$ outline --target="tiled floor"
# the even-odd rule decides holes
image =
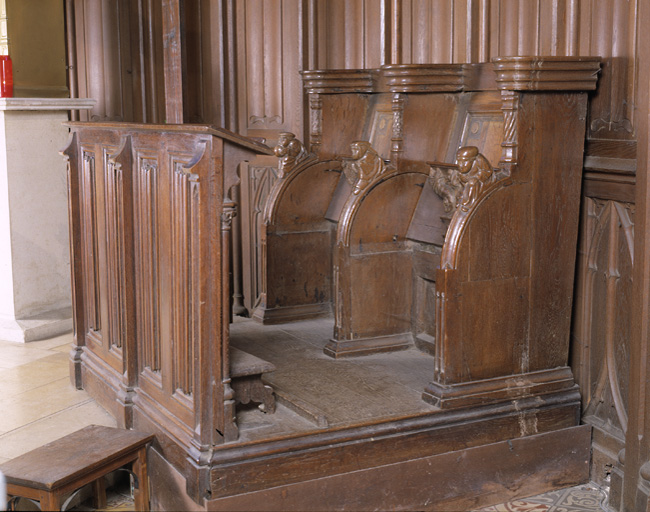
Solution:
[[[71,333],[50,339],[24,344],[0,341],[0,435],[0,463],[15,457],[91,424],[115,426],[115,421],[83,391],[74,389],[70,384],[68,359],[72,338]]]
[[[0,434],[0,464],[8,460],[91,424],[115,426],[115,421],[83,391],[74,389],[70,384],[68,358],[72,337],[70,333],[50,339],[23,344],[0,341]],[[594,486],[587,485],[548,493],[543,495],[485,508],[483,512],[573,512],[607,510],[603,493]],[[122,488],[118,489],[109,496],[109,510],[114,511],[132,510],[132,502]],[[82,506],[77,510],[93,510]]]
[[[540,495],[518,500],[514,500],[508,503],[487,507],[478,512],[573,512],[606,511],[610,510],[607,506],[607,494],[593,483],[585,485],[554,491]]]

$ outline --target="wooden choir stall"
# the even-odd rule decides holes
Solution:
[[[392,65],[370,70],[305,71],[302,76],[309,101],[309,139],[283,132],[275,149],[230,132],[207,126],[70,123],[71,141],[63,153],[68,160],[75,324],[71,369],[74,385],[85,389],[126,427],[156,434],[149,458],[153,506],[158,509],[254,510],[469,509],[587,481],[589,474],[590,428],[580,425],[580,394],[567,364],[588,92],[595,89],[600,63],[597,58],[503,57],[488,64]],[[259,297],[249,298],[251,318],[232,316],[232,218],[237,214],[238,163],[275,151],[278,158],[277,178],[267,198],[260,234],[259,267],[244,270],[261,276]]]

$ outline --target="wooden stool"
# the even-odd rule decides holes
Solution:
[[[246,352],[230,346],[230,357],[231,383],[235,396],[235,401],[239,403],[246,404],[252,401],[256,403],[261,403],[260,409],[268,413],[275,413],[275,396],[273,390],[270,386],[264,384],[262,380],[262,374],[275,371],[275,366],[271,363]]]
[[[121,467],[132,463],[132,470],[135,476],[134,494],[136,511],[149,510],[149,494],[146,459],[147,444],[153,439],[153,435],[121,429],[92,425],[31,451],[1,465],[0,469],[6,476],[8,495],[39,500],[42,510],[60,510],[63,498],[87,484],[92,483],[98,508],[105,508],[106,500],[104,476]]]

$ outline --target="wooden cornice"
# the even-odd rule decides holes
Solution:
[[[594,57],[497,57],[492,60],[497,76],[496,80],[499,90],[532,91],[595,91],[598,74],[600,70],[600,58]]]

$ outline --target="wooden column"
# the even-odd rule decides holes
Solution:
[[[648,370],[650,363],[648,352],[648,341],[650,333],[650,234],[648,230],[650,225],[650,183],[648,179],[648,166],[650,151],[649,129],[650,97],[650,81],[649,58],[646,52],[639,52],[638,106],[637,131],[638,135],[636,184],[635,195],[636,210],[634,236],[633,294],[631,302],[632,309],[628,411],[629,417],[624,454],[619,454],[619,462],[623,463],[624,470],[621,510],[647,510],[648,493],[642,489],[648,487],[648,482],[644,476],[650,453],[650,441],[648,437],[650,430],[650,408],[648,408]],[[639,2],[639,27],[650,18],[650,6],[644,2]],[[650,43],[650,33],[646,30],[639,30],[638,48],[647,48]]]

